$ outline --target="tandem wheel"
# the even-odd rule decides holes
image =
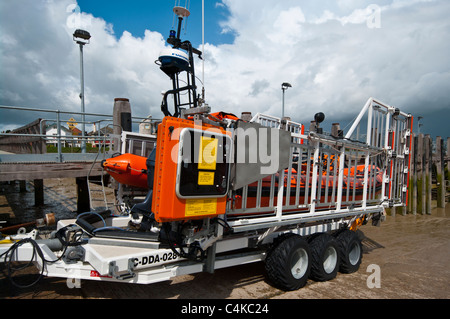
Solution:
[[[363,254],[362,247],[362,243],[358,235],[353,231],[347,229],[335,235],[339,245],[340,255],[340,272],[350,274],[348,273],[353,273],[359,270],[362,259]]]
[[[327,281],[335,278],[339,269],[340,261],[340,251],[339,246],[337,241],[334,237],[327,233],[322,233],[314,236],[310,239],[309,243],[311,251],[312,261],[311,278],[316,281]]]
[[[302,288],[306,283],[310,274],[311,266],[311,253],[308,243],[300,236],[292,234],[288,234],[279,238],[278,240],[268,252],[265,262],[265,267],[268,278],[275,286],[283,290],[288,291],[296,290]]]

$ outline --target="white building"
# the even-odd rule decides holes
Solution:
[[[55,124],[49,125],[46,129],[46,134],[47,138],[46,139],[46,143],[52,145],[57,146],[58,140],[56,136],[58,136],[58,130],[56,122]],[[70,130],[63,126],[61,126],[61,139],[62,145],[65,145],[65,143],[70,143],[73,141],[72,138],[72,133]],[[56,137],[52,138],[52,136]]]

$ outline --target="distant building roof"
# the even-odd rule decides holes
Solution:
[[[72,135],[76,136],[81,135],[82,135],[82,131],[75,127],[76,128],[71,129],[72,133]]]
[[[48,131],[53,129],[57,129],[57,125],[55,122],[54,124],[48,125],[46,128],[46,132],[48,132]],[[70,130],[62,125],[61,126],[61,130],[65,132],[66,133],[73,133]]]
[[[100,132],[100,136],[104,136],[109,134],[113,134],[114,131],[112,127],[106,126],[108,127],[104,127],[99,130]],[[96,132],[92,131],[87,134],[90,136],[99,136],[99,132],[97,130]]]

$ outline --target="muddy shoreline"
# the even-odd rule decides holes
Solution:
[[[271,286],[266,279],[262,262],[218,270],[213,274],[202,273],[177,277],[170,281],[147,285],[138,285],[92,281],[82,281],[80,288],[69,288],[65,279],[55,278],[44,278],[34,287],[20,290],[13,288],[4,275],[4,269],[0,273],[0,298],[5,299],[446,299],[450,298],[450,207],[448,203],[445,209],[434,208],[431,215],[405,215],[387,216],[387,220],[378,227],[368,225],[361,227],[359,234],[363,239],[364,253],[360,270],[352,274],[340,274],[333,280],[326,282],[317,282],[309,280],[305,287],[297,291],[285,292]],[[41,212],[53,211],[60,218],[73,218],[76,214],[76,189],[66,179],[58,179],[44,184],[46,205],[40,208],[33,207],[33,197],[31,189],[24,194],[16,194],[18,186],[13,190],[8,184],[2,191],[1,213],[11,209],[16,218],[32,219],[42,217]],[[379,269],[379,288],[374,287],[374,269]],[[19,204],[11,205],[15,196]]]

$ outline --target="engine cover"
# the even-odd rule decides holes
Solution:
[[[152,206],[152,210],[158,222],[165,222],[213,217],[224,214],[226,209],[226,200],[229,187],[229,177],[232,142],[229,132],[217,127],[206,124],[198,125],[193,121],[170,117],[166,117],[158,128],[158,135],[156,153],[154,188]]]

